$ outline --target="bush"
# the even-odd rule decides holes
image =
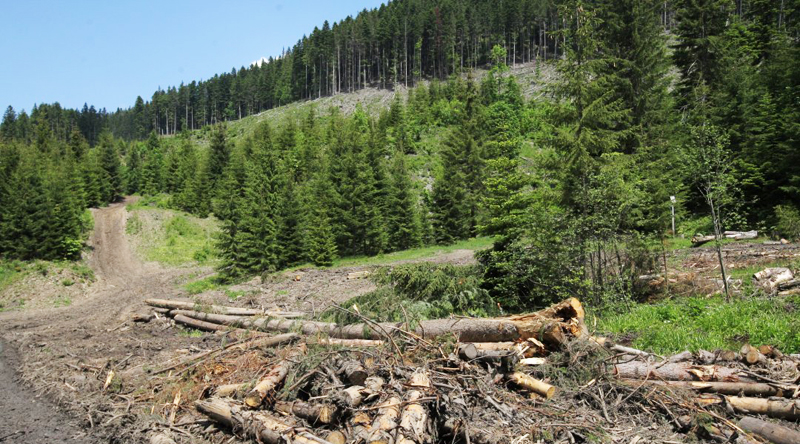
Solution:
[[[777,218],[777,223],[776,228],[780,235],[788,239],[795,240],[800,239],[800,211],[795,207],[788,205],[780,205],[775,208],[775,214]]]
[[[690,237],[700,234],[710,234],[714,232],[713,223],[710,216],[706,216],[681,222],[677,229],[678,233],[685,236]]]
[[[442,318],[455,314],[475,316],[486,316],[498,313],[497,305],[485,290],[480,288],[480,269],[476,266],[459,266],[448,264],[419,263],[380,268],[373,275],[372,280],[381,287],[377,290],[354,298],[343,304],[349,308],[355,305],[363,316],[379,321],[391,321],[395,322]],[[360,318],[332,309],[323,316],[341,323],[358,322]]]

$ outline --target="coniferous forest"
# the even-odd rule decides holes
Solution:
[[[0,129],[0,256],[17,260],[79,257],[87,224],[85,208],[105,205],[127,194],[168,195],[171,207],[222,222],[217,242],[222,277],[236,279],[306,263],[327,266],[337,257],[371,255],[492,235],[494,247],[478,254],[484,288],[510,310],[539,306],[567,294],[595,300],[637,292],[635,276],[650,270],[672,228],[670,196],[676,196],[681,234],[713,233],[715,229],[754,229],[784,237],[800,237],[800,3],[796,0],[615,0],[396,0],[331,25],[325,22],[278,57],[207,79],[156,91],[147,102],[139,96],[130,108],[109,112],[86,106],[81,110],[64,109],[58,104],[39,104],[28,113],[7,108]],[[390,107],[377,113],[358,107],[352,114],[309,106],[302,117],[260,122],[251,134],[239,138],[225,124],[286,104],[370,88],[400,88]],[[544,93],[529,99],[509,68],[524,64],[556,67]]]

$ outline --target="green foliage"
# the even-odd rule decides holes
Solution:
[[[184,285],[184,287],[189,294],[194,295],[203,293],[207,291],[211,291],[216,290],[222,288],[223,284],[219,277],[215,275],[198,280],[190,282]]]
[[[378,290],[349,300],[343,306],[357,311],[363,315],[379,321],[414,322],[422,320],[446,317],[452,314],[476,316],[486,316],[498,313],[497,306],[485,290],[479,289],[480,277],[479,268],[472,266],[439,265],[427,263],[381,268],[375,271],[372,276],[373,281],[380,286]],[[333,308],[324,315],[339,322],[348,323],[358,322],[359,318]]]
[[[771,298],[767,299],[755,298],[740,299],[727,304],[721,297],[711,298],[688,298],[663,301],[652,305],[646,304],[637,306],[630,310],[601,312],[596,314],[598,332],[634,338],[631,346],[665,355],[686,350],[738,349],[742,344],[747,343],[757,346],[764,344],[773,345],[786,353],[797,353],[800,349],[800,317],[797,312],[800,302],[797,298]]]
[[[777,220],[776,228],[781,235],[789,239],[795,240],[800,239],[800,210],[792,206],[786,205],[780,205],[775,208],[775,213]]]

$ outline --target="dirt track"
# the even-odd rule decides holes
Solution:
[[[147,334],[123,326],[145,298],[169,296],[175,292],[174,279],[187,271],[165,270],[153,264],[142,264],[131,253],[125,235],[125,203],[120,203],[94,211],[95,227],[89,243],[92,249],[88,260],[98,277],[91,296],[68,307],[5,313],[0,314],[0,332],[8,345],[19,351],[5,350],[0,361],[0,411],[5,412],[0,427],[0,442],[29,443],[54,442],[99,442],[84,435],[57,411],[53,401],[68,411],[68,416],[78,418],[80,428],[91,428],[109,419],[103,415],[102,407],[84,396],[101,389],[103,373],[74,371],[75,366],[84,363],[97,367],[107,367],[122,371],[126,367],[118,363],[126,358],[131,362],[138,356],[150,355],[164,347]],[[35,398],[34,392],[45,392],[50,401]],[[108,442],[118,442],[104,430]],[[15,366],[20,372],[19,378],[14,374]],[[124,417],[111,422],[124,423]],[[5,436],[19,431],[25,432],[9,436]]]

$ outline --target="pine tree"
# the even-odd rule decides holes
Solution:
[[[118,152],[113,139],[110,133],[104,132],[100,137],[99,148],[100,164],[105,174],[105,179],[107,187],[103,191],[103,202],[112,202],[118,198],[122,189],[121,164]]]
[[[421,242],[421,231],[417,198],[414,192],[412,180],[405,164],[405,156],[401,150],[394,157],[391,173],[391,188],[386,217],[387,225],[387,231],[389,235],[389,249],[394,250],[404,250],[420,246]]]
[[[476,156],[478,149],[477,143],[463,127],[454,132],[442,148],[442,174],[434,181],[432,193],[432,221],[435,239],[438,243],[445,244],[470,237],[476,224],[475,194],[470,190],[469,181],[474,178],[468,176],[467,164],[469,159]]]

